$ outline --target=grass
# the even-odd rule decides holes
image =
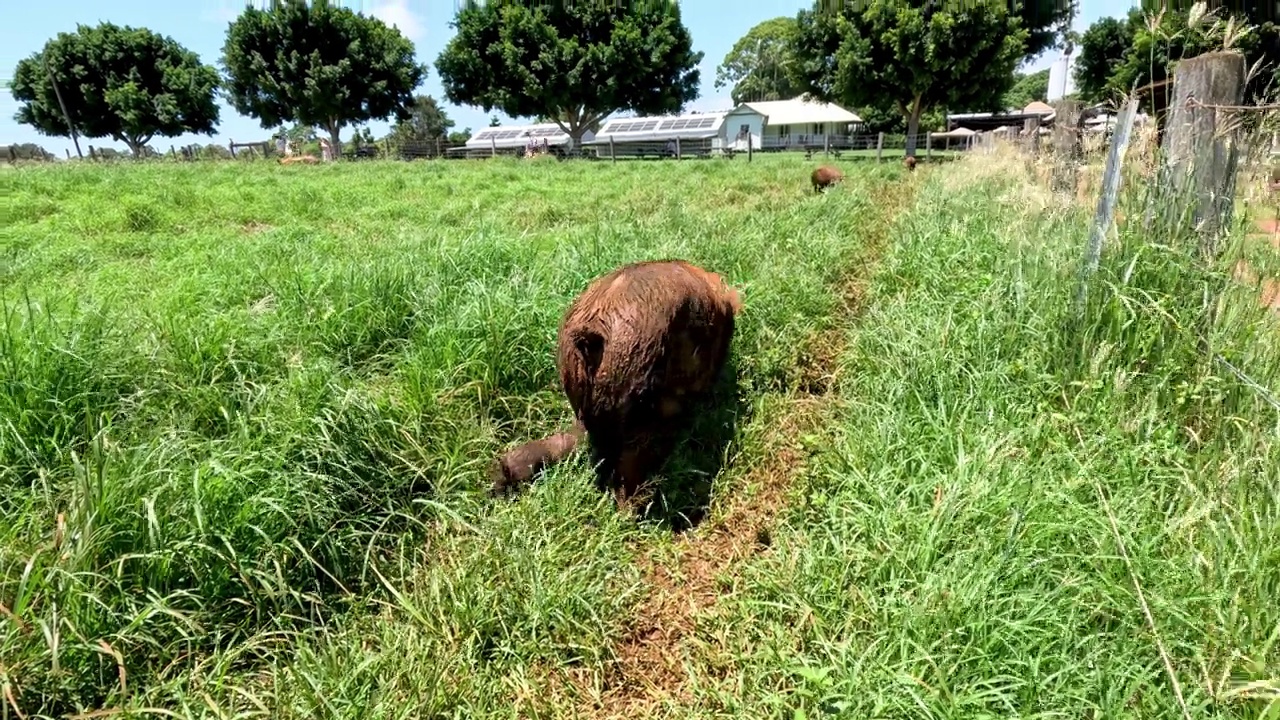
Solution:
[[[1126,223],[1093,282],[1083,322],[1067,315],[1090,208],[1065,207],[995,158],[905,173],[895,164],[852,163],[845,185],[822,197],[806,192],[808,163],[763,155],[748,163],[360,163],[311,168],[216,164],[26,168],[0,180],[0,269],[5,322],[0,344],[0,718],[118,709],[139,717],[159,709],[180,717],[1009,717],[1181,717],[1232,718],[1280,717],[1280,617],[1280,531],[1275,410],[1195,351],[1203,288],[1228,285],[1189,261],[1179,230]],[[502,446],[559,428],[568,412],[555,387],[552,343],[561,311],[590,278],[626,261],[674,255],[709,266],[742,288],[746,309],[733,347],[739,382],[729,447],[717,450],[692,439],[668,467],[669,490],[638,519],[617,515],[581,461],[558,467],[514,503],[486,499],[482,468]],[[1213,347],[1269,387],[1280,387],[1261,312],[1241,288],[1221,312]],[[684,489],[715,473],[709,520],[678,535],[700,504]],[[669,643],[666,670],[626,661],[646,643]],[[683,624],[681,633],[636,637],[643,619]],[[685,606],[654,604],[655,584]],[[753,541],[722,546],[724,533]]]

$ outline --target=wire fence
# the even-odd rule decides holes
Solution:
[[[582,159],[588,160],[695,159],[750,157],[756,154],[786,154],[814,158],[894,160],[905,155],[909,137],[903,134],[865,133],[849,135],[756,135],[749,138],[649,139],[637,141],[622,137],[596,136],[577,146],[571,142],[541,143],[481,141],[457,142],[441,138],[404,141],[389,138],[374,142],[355,140],[343,143],[340,153],[330,156],[318,142],[292,143],[283,153],[275,142],[263,141],[173,145],[162,151],[148,145],[137,157],[126,151],[87,145],[85,159],[93,161],[142,160],[195,161],[258,161],[311,162],[329,160],[457,160],[502,157],[553,157],[559,160]],[[915,135],[915,154],[922,159],[950,159],[961,153],[981,148],[994,137],[993,133],[965,135],[926,132]],[[0,162],[47,161],[57,159],[35,144],[0,146]],[[74,159],[69,149],[65,151],[66,159]]]

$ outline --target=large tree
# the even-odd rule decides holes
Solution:
[[[414,44],[396,29],[373,17],[364,16],[326,0],[275,0],[269,9],[247,8],[230,26],[223,49],[227,94],[234,109],[257,119],[265,130],[289,122],[324,128],[336,153],[340,151],[340,132],[342,127],[391,118],[407,119],[414,91],[426,76],[427,68],[416,61]]]
[[[126,143],[136,157],[154,137],[173,137],[187,133],[212,135],[220,119],[216,96],[219,80],[216,68],[202,64],[197,55],[170,38],[142,28],[103,23],[95,26],[78,25],[74,33],[60,33],[37,52],[17,63],[11,88],[12,95],[21,105],[14,119],[48,136],[71,137],[58,97],[59,91],[77,134],[92,138],[109,138]]]
[[[1083,99],[1092,102],[1101,101],[1106,94],[1111,78],[1122,63],[1133,42],[1135,29],[1142,24],[1141,13],[1135,10],[1131,12],[1129,18],[1104,17],[1096,21],[1084,32],[1079,46],[1080,52],[1076,60],[1074,73],[1077,87]]]
[[[1002,97],[1013,83],[1014,69],[1023,57],[1027,35],[1017,15],[1011,15],[1004,0],[970,0],[966,2],[929,3],[914,7],[896,0],[867,0],[832,8],[826,0],[819,0],[812,11],[801,11],[797,17],[796,54],[798,78],[808,91],[821,98],[856,107],[891,102],[908,121],[907,154],[913,157],[922,114],[932,109],[999,110]]]
[[[551,117],[577,142],[585,131],[616,110],[629,110],[645,114],[677,112],[698,96],[699,64],[704,54],[693,51],[690,33],[682,23],[679,7],[671,0],[653,0],[644,2],[531,4],[493,0],[466,0],[451,24],[456,33],[435,62],[448,100],[456,104],[478,106],[489,112],[498,109],[511,117]]]
[[[434,98],[428,95],[421,95],[414,98],[410,106],[410,116],[396,124],[389,139],[400,145],[424,145],[447,139],[451,128],[455,126],[455,121],[450,119]]]
[[[789,17],[778,17],[757,24],[735,43],[716,71],[715,89],[732,86],[731,96],[734,103],[788,99],[801,93],[794,80],[794,50],[796,31],[796,19]]]

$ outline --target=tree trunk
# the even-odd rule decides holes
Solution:
[[[329,132],[331,148],[334,160],[340,159],[342,153],[341,149],[340,132],[341,124],[336,120],[331,119],[327,128]]]
[[[129,148],[131,153],[134,158],[142,158],[145,151],[145,147],[147,142],[150,138],[143,139],[139,138],[115,136],[117,140],[124,142]]]
[[[905,155],[908,157],[914,157],[916,152],[917,136],[922,112],[921,101],[918,96],[912,103],[908,120]]]

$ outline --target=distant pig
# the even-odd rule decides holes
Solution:
[[[667,460],[680,431],[691,421],[693,407],[708,396],[726,362],[741,301],[737,292],[718,275],[681,260],[634,262],[595,280],[569,307],[558,331],[558,366],[561,382],[576,418],[570,430],[511,449],[495,461],[491,469],[492,492],[505,493],[529,482],[538,471],[559,462],[569,455],[585,436],[598,463],[599,484],[610,488],[620,506]]]
[[[904,160],[904,166],[910,171],[914,171],[918,160],[913,156],[907,156]]]
[[[815,193],[820,192],[829,186],[843,181],[844,175],[836,168],[828,166],[821,166],[813,171],[811,175],[811,180]]]

